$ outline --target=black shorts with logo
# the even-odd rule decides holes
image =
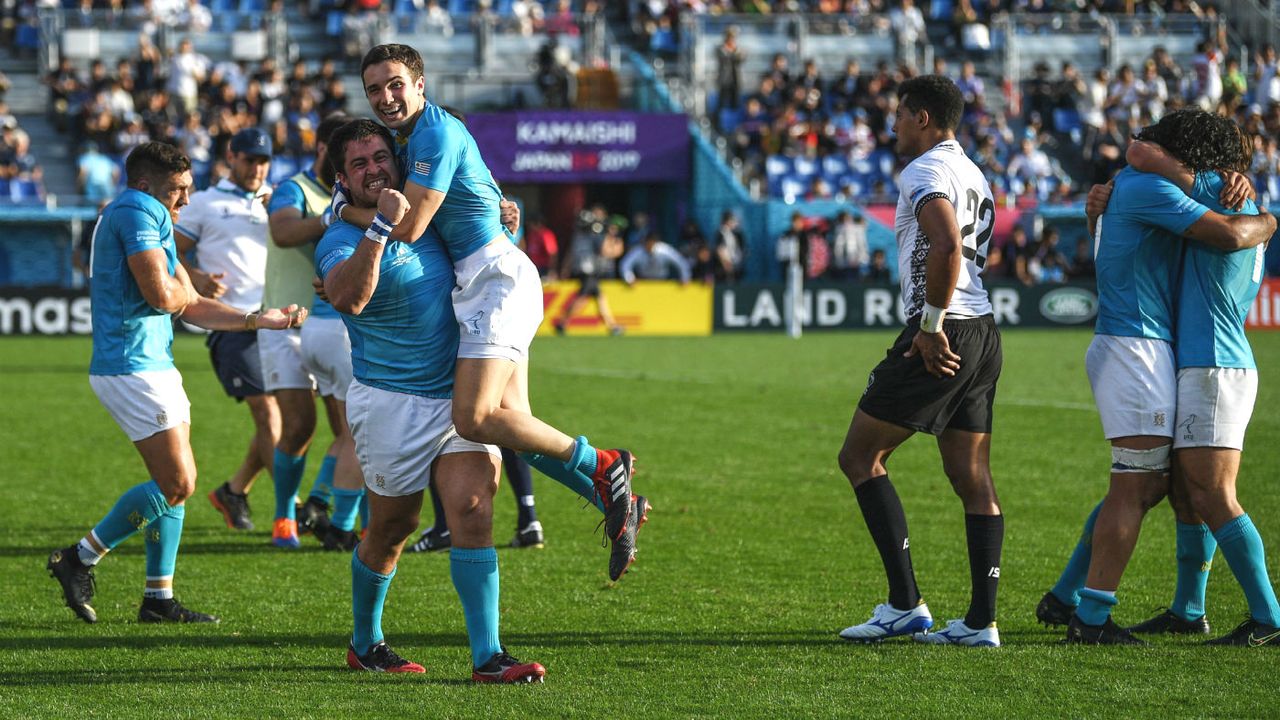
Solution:
[[[238,400],[265,393],[256,331],[213,331],[206,337],[206,345],[209,349],[213,368],[227,395]]]
[[[874,418],[910,429],[935,435],[949,429],[978,433],[990,433],[992,429],[992,411],[997,383],[1002,367],[1001,337],[993,317],[987,314],[977,319],[944,319],[943,328],[952,351],[961,358],[959,372],[952,378],[937,378],[927,371],[921,356],[904,357],[919,329],[919,317],[912,318],[882,360],[872,372],[858,408]]]

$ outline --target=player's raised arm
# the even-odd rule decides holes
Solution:
[[[383,188],[380,193],[376,213],[367,231],[352,255],[327,271],[324,277],[324,291],[333,307],[343,314],[359,315],[372,297],[378,283],[382,253],[387,241],[401,225],[405,216],[409,211],[409,203],[404,195],[391,188]]]
[[[317,240],[323,233],[326,227],[321,216],[311,217],[303,217],[302,212],[295,207],[282,207],[269,215],[270,239],[277,247],[285,248],[298,247]]]
[[[1266,243],[1274,235],[1277,224],[1276,218],[1265,208],[1259,208],[1259,215],[1237,215],[1227,216],[1210,211],[1186,229],[1182,236],[1224,251],[1232,251],[1254,247]]]
[[[1190,194],[1194,186],[1195,174],[1176,158],[1155,142],[1134,140],[1126,151],[1126,161],[1136,170],[1160,175],[1176,185],[1185,193]]]
[[[199,296],[186,278],[185,272],[179,265],[178,270],[182,277],[170,275],[164,250],[157,248],[131,254],[127,260],[128,266],[146,302],[155,309],[171,314],[178,315],[197,300]]]

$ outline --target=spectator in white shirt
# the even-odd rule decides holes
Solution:
[[[646,236],[642,244],[631,249],[623,257],[619,266],[619,275],[628,284],[634,284],[636,279],[659,280],[670,279],[674,273],[683,285],[691,280],[691,268],[687,260],[668,244],[660,240],[658,233],[653,232]]]
[[[841,211],[837,214],[833,236],[833,265],[837,279],[852,280],[859,276],[863,267],[867,265],[870,259],[867,238],[867,228],[865,220],[861,215],[855,217],[847,211]]]
[[[205,77],[209,67],[209,60],[203,55],[195,52],[192,41],[188,38],[184,38],[180,41],[178,52],[171,57],[169,67],[168,92],[181,102],[185,112],[189,113],[195,111],[197,105],[199,84]]]
[[[207,32],[212,27],[212,15],[209,9],[201,4],[200,0],[188,0],[187,5],[177,15],[176,23],[180,29],[188,32],[201,33]]]

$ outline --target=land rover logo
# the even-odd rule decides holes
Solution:
[[[1044,295],[1039,304],[1040,313],[1048,320],[1062,324],[1078,324],[1091,320],[1097,313],[1097,299],[1094,293],[1086,289],[1080,288],[1065,287],[1052,290]]]

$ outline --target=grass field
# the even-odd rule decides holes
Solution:
[[[640,560],[618,585],[606,581],[607,552],[592,533],[599,516],[554,482],[537,477],[539,510],[549,538],[545,550],[501,550],[504,641],[515,655],[548,666],[545,686],[472,687],[462,620],[444,555],[406,555],[390,593],[384,626],[394,648],[429,668],[426,676],[381,676],[345,671],[343,657],[350,630],[348,557],[322,552],[310,538],[295,554],[269,548],[266,530],[233,535],[203,495],[235,469],[250,431],[248,412],[220,395],[200,340],[182,336],[174,347],[194,409],[193,441],[201,476],[189,510],[176,580],[178,598],[224,619],[217,627],[141,626],[134,621],[143,579],[141,540],[131,539],[98,566],[97,625],[76,621],[43,566],[50,550],[77,540],[127,487],[144,479],[139,458],[92,394],[85,379],[90,343],[81,339],[2,339],[0,351],[0,542],[0,717],[514,717],[1163,717],[1275,715],[1276,652],[1205,648],[1189,640],[1159,640],[1149,648],[1068,648],[1033,619],[1034,604],[1056,577],[1088,511],[1104,491],[1109,458],[1083,371],[1086,331],[1006,331],[1005,366],[998,399],[992,464],[1007,520],[999,619],[1004,648],[979,652],[896,641],[877,646],[845,645],[834,633],[866,616],[886,596],[882,568],[835,457],[866,375],[892,338],[888,333],[688,339],[545,339],[534,345],[534,408],[561,428],[636,450],[643,468],[636,485],[657,505],[640,537]],[[938,621],[963,616],[969,592],[963,518],[929,439],[920,436],[895,453],[890,469],[907,511],[920,587]],[[1280,576],[1280,384],[1269,370],[1280,364],[1280,334],[1253,335],[1263,380],[1243,462],[1241,499],[1270,544],[1272,578]],[[1119,621],[1143,620],[1171,599],[1174,577],[1172,515],[1164,505],[1152,513],[1122,588]],[[1245,601],[1220,556],[1209,589],[1209,617],[1217,633],[1244,619]],[[514,502],[502,487],[494,530],[500,545],[514,533]],[[273,492],[265,476],[252,496],[258,528],[269,528]],[[308,489],[326,439],[320,438],[303,487]]]

